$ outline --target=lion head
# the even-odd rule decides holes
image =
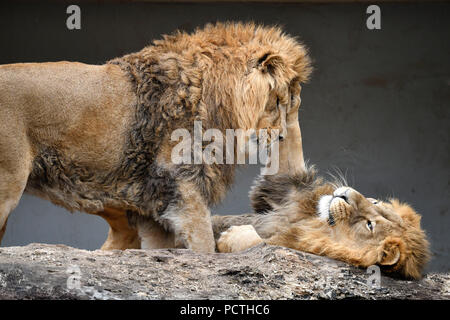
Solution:
[[[202,66],[203,98],[205,104],[216,118],[223,114],[225,119],[230,118],[224,114],[233,115],[234,120],[228,120],[228,128],[256,129],[278,130],[281,136],[286,135],[285,120],[285,113],[292,101],[299,104],[300,85],[308,80],[312,70],[311,63],[307,50],[303,44],[293,37],[286,34],[278,27],[257,25],[253,23],[230,23],[223,23],[209,24],[189,36],[189,50],[196,46],[201,47],[197,50],[198,64]],[[180,33],[178,37],[184,36]]]
[[[349,187],[339,187],[330,194],[321,196],[317,206],[319,219],[324,220],[330,229],[329,236],[337,242],[364,253],[359,258],[359,264],[367,266],[373,264],[379,264],[385,271],[400,273],[406,277],[419,278],[423,268],[429,258],[429,245],[424,232],[420,226],[421,217],[410,206],[395,199],[387,201],[381,201],[371,198],[367,198],[357,191]],[[351,259],[358,259],[357,255]]]

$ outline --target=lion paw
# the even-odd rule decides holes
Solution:
[[[223,232],[217,242],[217,247],[220,252],[237,252],[245,250],[249,248],[257,245],[263,242],[263,239],[258,235],[256,231],[252,225],[243,225],[241,226],[234,226],[230,227],[227,231]]]

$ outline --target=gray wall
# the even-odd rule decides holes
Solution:
[[[299,36],[310,48],[316,69],[310,84],[304,86],[301,119],[306,157],[324,173],[338,168],[345,173],[353,186],[365,194],[382,198],[393,195],[412,204],[423,216],[423,225],[431,239],[434,257],[429,270],[449,270],[450,223],[449,208],[450,185],[449,156],[450,46],[448,32],[450,28],[450,4],[382,4],[382,31],[368,31],[365,26],[365,6],[358,4],[321,5],[241,4],[186,4],[82,5],[82,31],[68,31],[65,27],[65,5],[9,5],[2,2],[0,9],[0,63],[40,61],[73,60],[89,63],[101,63],[110,58],[140,49],[151,40],[179,28],[190,30],[209,21],[224,20],[250,20],[284,25],[288,32]],[[25,195],[10,219],[3,246],[22,245],[32,242],[61,243],[81,248],[92,249],[98,248],[106,237],[107,226],[100,218],[80,213],[71,214],[45,201]],[[250,210],[247,195],[252,180],[258,171],[258,167],[249,167],[240,173],[233,189],[223,204],[213,211],[220,213],[242,213]]]

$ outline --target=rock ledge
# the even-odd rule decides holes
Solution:
[[[94,251],[81,250],[61,245],[32,244],[22,247],[0,247],[0,299],[350,299],[450,299],[450,273],[429,274],[419,281],[398,280],[382,275],[380,287],[372,287],[367,284],[370,276],[366,271],[330,259],[279,247],[261,245],[238,254],[198,254],[188,250],[176,249],[158,250]]]

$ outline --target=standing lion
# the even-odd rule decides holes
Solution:
[[[306,50],[300,43],[277,28],[237,23],[208,25],[190,34],[179,32],[157,41],[142,50],[111,61],[104,65],[89,65],[72,62],[12,64],[0,66],[0,240],[3,235],[9,213],[14,209],[24,191],[43,197],[71,211],[78,210],[102,215],[105,209],[117,209],[133,212],[143,247],[152,247],[153,225],[168,231],[174,236],[175,245],[199,251],[212,252],[215,246],[208,207],[220,201],[233,180],[234,165],[222,164],[192,164],[176,165],[170,160],[174,142],[170,140],[172,131],[182,128],[192,131],[194,121],[200,121],[204,129],[245,129],[280,128],[283,122],[280,110],[299,95],[299,84],[307,80],[311,70]]]

